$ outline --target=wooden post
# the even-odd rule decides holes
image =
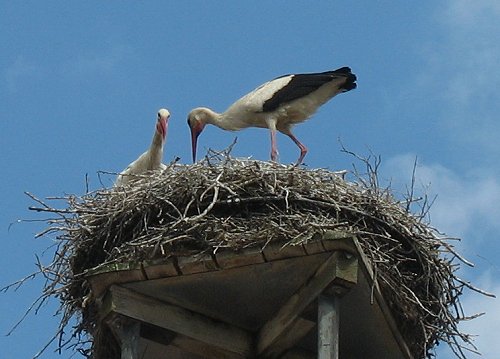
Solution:
[[[327,296],[322,294],[318,298],[318,359],[339,359],[339,296]]]
[[[140,322],[126,318],[121,316],[117,316],[110,324],[113,331],[118,339],[120,343],[121,351],[121,359],[139,359],[139,350],[140,330],[141,326]]]

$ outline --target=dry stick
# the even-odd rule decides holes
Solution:
[[[214,187],[214,193],[213,198],[211,202],[201,214],[196,216],[185,219],[186,222],[195,222],[207,215],[212,209],[214,206],[216,204],[219,192],[219,187],[217,186]]]
[[[11,289],[12,288],[14,288],[14,291],[17,291],[21,285],[25,283],[27,281],[32,279],[36,277],[37,274],[39,274],[39,272],[35,272],[15,282],[9,284],[1,288],[0,287],[0,292],[4,292],[5,293]]]
[[[456,276],[454,278],[465,286],[472,290],[482,294],[489,297],[496,298],[496,295],[493,294],[480,289],[474,286],[469,282],[465,281],[460,278]]]
[[[462,262],[467,265],[471,267],[474,267],[475,265],[467,260],[462,256],[456,252],[450,244],[448,244],[444,239],[440,241],[440,244],[444,246],[447,250],[460,260]]]

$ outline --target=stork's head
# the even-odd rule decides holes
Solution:
[[[192,150],[193,162],[196,162],[196,157],[197,139],[212,116],[213,111],[207,108],[196,108],[191,111],[188,116],[187,122],[189,126],[191,131],[192,145]]]
[[[170,112],[167,110],[162,108],[158,111],[157,118],[157,124],[156,126],[157,132],[161,134],[163,140],[165,140],[167,132],[167,128],[168,122],[170,116]]]

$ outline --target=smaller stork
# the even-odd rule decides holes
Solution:
[[[188,116],[188,124],[191,130],[193,162],[196,162],[196,150],[198,137],[207,123],[214,125],[225,130],[234,131],[249,127],[269,128],[271,137],[271,160],[276,161],[278,154],[276,139],[276,130],[290,137],[300,150],[300,155],[296,164],[300,164],[307,153],[307,148],[293,134],[291,130],[294,125],[304,121],[316,112],[318,108],[339,93],[346,92],[356,88],[356,78],[349,67],[343,67],[336,70],[318,73],[297,74],[285,75],[265,83],[235,102],[224,113],[218,113],[208,108],[202,107],[193,109]]]
[[[168,121],[170,117],[169,111],[165,109],[159,109],[157,116],[156,128],[150,148],[129,165],[125,170],[120,173],[115,183],[115,186],[121,186],[126,184],[133,180],[135,175],[141,174],[148,171],[161,170],[165,169],[167,167],[162,163],[163,149],[165,144],[168,127]]]

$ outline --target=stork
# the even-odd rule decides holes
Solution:
[[[121,186],[126,184],[133,180],[135,175],[141,174],[148,171],[159,170],[165,169],[166,167],[162,162],[164,143],[165,145],[168,126],[168,121],[170,117],[169,111],[165,109],[159,109],[157,116],[156,128],[150,148],[131,163],[128,166],[125,170],[120,173],[115,183],[115,186]]]
[[[318,108],[339,93],[346,92],[356,88],[356,78],[349,67],[343,67],[336,70],[318,73],[294,74],[285,75],[265,83],[235,102],[222,114],[205,107],[194,108],[188,115],[188,124],[191,130],[193,163],[196,161],[196,150],[198,137],[208,123],[214,125],[225,130],[234,131],[250,127],[269,128],[271,141],[271,161],[277,161],[278,151],[276,140],[276,130],[290,137],[300,150],[300,155],[295,165],[301,164],[308,150],[293,134],[291,130],[294,125],[304,121],[314,114]]]

